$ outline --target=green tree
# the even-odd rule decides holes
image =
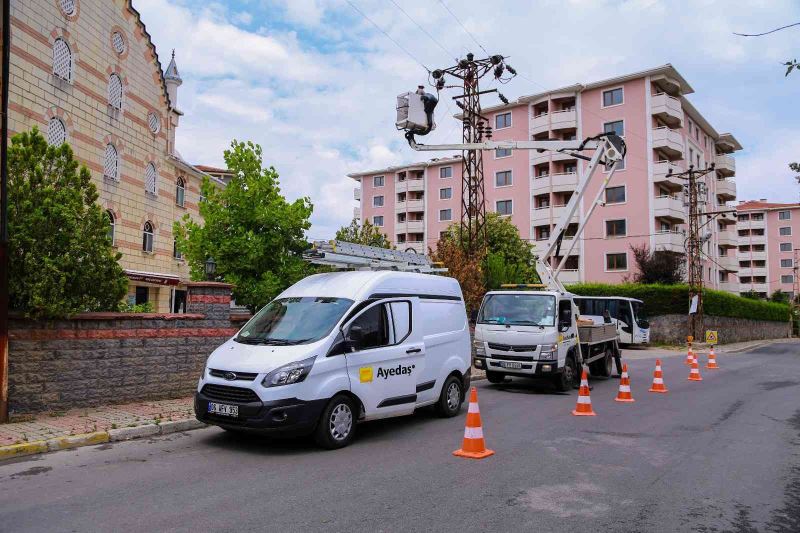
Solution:
[[[647,244],[630,245],[638,270],[633,276],[633,282],[644,284],[662,284],[671,285],[684,283],[685,267],[685,256],[675,253],[662,250],[651,251]]]
[[[392,246],[385,234],[382,233],[378,227],[365,220],[363,224],[360,224],[358,219],[354,218],[348,226],[344,226],[337,231],[335,239],[353,243],[390,249]]]
[[[780,303],[790,303],[791,295],[778,289],[773,292],[770,296],[770,301]]]
[[[78,165],[69,146],[65,144],[58,147],[49,146],[38,129],[13,136],[8,152],[8,186],[10,250],[10,305],[28,316],[38,318],[58,318],[85,311],[117,310],[127,290],[127,279],[118,262],[121,255],[115,251],[109,238],[109,221],[103,209],[97,204],[98,194],[88,169]]]
[[[272,167],[263,167],[262,147],[251,142],[239,142],[234,140],[224,154],[226,166],[234,175],[226,187],[221,188],[205,178],[200,188],[205,199],[198,208],[204,220],[202,226],[187,215],[173,226],[178,243],[187,258],[193,279],[205,279],[205,261],[211,256],[217,264],[216,278],[234,284],[233,295],[236,302],[254,311],[267,303],[281,291],[311,272],[310,266],[302,259],[302,252],[309,247],[303,233],[309,229],[313,206],[307,197],[289,203],[280,193],[278,172]]]

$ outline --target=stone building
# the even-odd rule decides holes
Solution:
[[[157,312],[180,312],[186,309],[186,285],[189,269],[175,245],[172,223],[187,214],[199,218],[200,186],[204,173],[182,159],[175,149],[175,136],[182,114],[178,106],[178,89],[182,82],[174,56],[164,71],[155,46],[131,0],[11,0],[11,58],[9,78],[9,135],[38,127],[52,144],[69,143],[80,163],[89,168],[99,192],[99,201],[108,213],[115,247],[122,253],[121,263],[130,280],[128,301],[132,303],[151,302]]]

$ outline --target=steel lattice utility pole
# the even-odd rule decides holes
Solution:
[[[800,248],[794,248],[793,267],[793,289],[790,302],[791,312],[790,320],[792,329],[791,328],[791,333],[793,336],[796,325],[796,318],[800,313],[800,279],[798,279],[798,274],[800,274],[800,268],[797,263],[800,259]]]
[[[697,301],[696,312],[689,314],[688,323],[688,332],[694,339],[698,339],[697,331],[703,331],[703,288],[702,243],[700,233],[700,218],[699,195],[697,174],[690,165],[688,173],[688,181],[686,192],[688,204],[689,234],[686,248],[687,258],[689,293],[690,301],[696,297]]]

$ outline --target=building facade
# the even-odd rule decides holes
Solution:
[[[796,283],[798,254],[800,254],[800,203],[789,204],[771,203],[764,199],[757,201],[745,201],[737,206],[738,218],[736,226],[738,235],[738,246],[737,255],[739,270],[739,293],[754,292],[763,297],[767,297],[776,291],[792,294],[798,294],[798,287]]]
[[[604,204],[594,211],[560,278],[566,283],[585,281],[618,283],[634,275],[635,267],[631,247],[645,244],[652,250],[684,253],[688,210],[683,195],[684,181],[668,174],[684,172],[690,164],[701,169],[714,162],[716,170],[703,178],[708,194],[703,209],[708,212],[735,209],[730,203],[736,199],[734,152],[742,148],[731,134],[717,132],[685,96],[694,90],[671,65],[591,83],[579,84],[523,97],[507,105],[482,109],[491,122],[494,140],[582,139],[604,131],[614,131],[626,140],[627,155],[603,194]],[[449,224],[461,220],[461,157],[448,157],[411,165],[353,173],[348,176],[358,182],[355,192],[357,218],[377,224],[398,248],[423,252],[435,246],[440,234]],[[524,239],[530,240],[541,252],[588,164],[567,153],[498,150],[483,152],[486,209],[510,217]],[[717,218],[705,228],[711,235],[704,246],[704,279],[707,286],[738,292],[735,217],[732,213]],[[566,234],[576,230],[602,184],[595,178]]]
[[[182,114],[178,108],[177,94],[181,81],[174,55],[165,72],[149,34],[130,0],[11,0],[11,45],[9,121],[10,135],[38,127],[51,144],[69,143],[78,161],[90,169],[102,205],[107,211],[113,243],[122,255],[121,263],[130,280],[128,303],[151,302],[157,312],[185,311],[188,268],[175,244],[172,223],[188,213],[199,218],[200,184],[204,174],[183,160],[175,149],[175,134]]]

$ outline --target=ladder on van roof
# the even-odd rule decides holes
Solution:
[[[310,263],[329,266],[339,269],[362,270],[391,270],[409,272],[426,273],[447,272],[439,263],[434,263],[429,257],[425,255],[357,244],[338,240],[329,241],[314,241],[311,250],[303,254],[303,258]]]

